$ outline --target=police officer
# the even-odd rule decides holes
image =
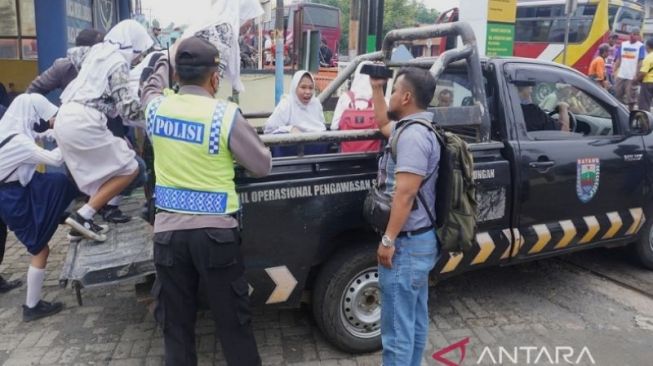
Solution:
[[[157,212],[154,225],[154,260],[160,285],[156,317],[163,325],[166,365],[195,365],[197,361],[195,345],[195,326],[197,306],[197,293],[202,283],[216,324],[226,361],[230,365],[257,365],[261,363],[252,331],[247,282],[245,278],[237,221],[234,216],[241,209],[234,182],[234,160],[255,176],[266,176],[271,168],[271,155],[254,130],[244,118],[235,104],[214,98],[219,82],[218,73],[219,51],[204,39],[192,37],[180,42],[175,55],[175,70],[180,86],[178,93],[163,90],[168,84],[168,61],[164,58],[156,64],[154,73],[147,81],[142,92],[148,131],[154,149],[156,181],[155,191]]]

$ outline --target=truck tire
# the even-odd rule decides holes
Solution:
[[[647,216],[647,220],[644,225],[639,238],[634,244],[633,248],[638,259],[641,264],[648,269],[653,270],[653,216]]]
[[[351,353],[363,353],[376,351],[381,348],[380,325],[381,314],[380,299],[380,293],[375,245],[359,245],[338,253],[325,264],[318,275],[313,294],[313,314],[318,326],[328,341],[341,350]]]

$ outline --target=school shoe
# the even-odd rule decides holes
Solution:
[[[11,290],[19,287],[22,285],[22,281],[18,280],[9,281],[5,280],[1,275],[0,278],[0,293],[5,293]]]
[[[67,239],[71,242],[77,242],[81,241],[84,237],[80,232],[73,228],[71,228],[68,233],[67,235]],[[106,234],[109,230],[109,229],[108,225],[99,225],[102,229],[100,233],[102,234]]]
[[[87,220],[82,217],[76,212],[72,214],[66,219],[66,223],[85,237],[92,240],[103,242],[107,240],[105,233],[103,233],[104,228],[94,223],[93,220]]]
[[[118,206],[110,205],[106,205],[101,209],[99,213],[103,218],[106,222],[117,223],[126,223],[130,221],[132,217],[125,214],[120,210]]]
[[[23,309],[23,321],[28,322],[52,315],[53,315],[59,312],[63,309],[63,303],[59,302],[54,302],[52,303],[41,300],[32,308],[27,307],[26,305],[22,305]]]

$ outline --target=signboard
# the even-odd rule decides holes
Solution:
[[[66,42],[69,47],[74,46],[77,35],[84,29],[93,28],[92,7],[92,0],[66,0],[66,23],[67,27]]]
[[[488,0],[488,4],[486,38],[486,45],[485,54],[489,56],[513,56],[513,51],[516,14],[516,10],[517,0]]]
[[[516,15],[516,8],[517,0],[488,0],[488,22],[515,23]]]
[[[487,28],[486,56],[512,56],[513,54],[514,36],[515,28],[514,24],[496,23],[488,23]]]

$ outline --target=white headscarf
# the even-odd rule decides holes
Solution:
[[[318,98],[314,95],[308,104],[302,103],[297,95],[296,91],[302,78],[307,74],[315,84],[313,76],[307,70],[299,70],[294,75],[291,84],[290,93],[283,98],[267,121],[264,130],[266,134],[273,133],[289,133],[294,126],[305,132],[317,132],[326,130],[323,108]]]
[[[71,82],[61,95],[62,103],[73,101],[82,102],[100,98],[108,86],[108,78],[111,71],[117,66],[125,63],[130,64],[138,55],[152,47],[153,41],[143,26],[135,20],[124,20],[112,28],[104,38],[104,42],[93,46],[83,62],[81,70],[76,79]]]
[[[364,64],[374,64],[370,61],[362,61],[357,67],[349,90],[353,93],[356,100],[354,103],[355,108],[360,109],[367,108],[368,104],[367,100],[372,99],[372,89],[369,76],[360,72]],[[331,126],[330,125],[331,130],[335,130],[339,129],[339,123],[344,111],[349,108],[352,101],[351,100],[348,93],[343,93],[340,97],[334,111]]]
[[[51,119],[57,112],[57,107],[40,94],[22,94],[16,97],[0,121],[0,142],[12,134],[18,134],[0,149],[0,180],[10,175],[18,167],[17,172],[19,180],[23,186],[27,185],[33,176],[36,166],[32,164],[23,164],[39,148],[34,141],[37,135],[33,127],[35,123],[39,123],[40,119],[47,120]]]
[[[231,84],[233,88],[240,92],[246,90],[240,79],[240,48],[238,40],[241,26],[249,20],[261,16],[264,12],[258,0],[218,0],[205,17],[191,25],[184,33],[180,40],[195,36],[205,39],[214,45],[220,53],[220,61],[221,77],[224,76]]]

